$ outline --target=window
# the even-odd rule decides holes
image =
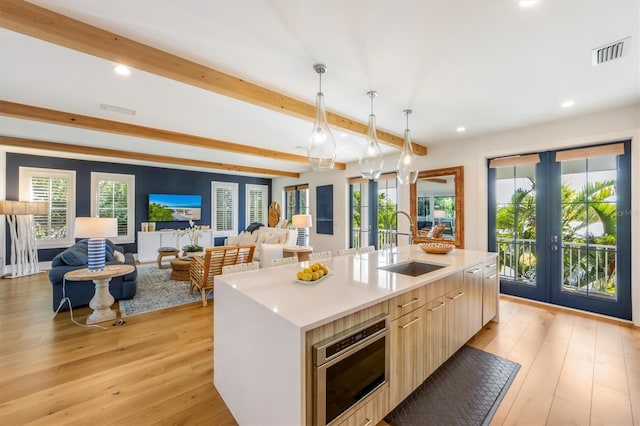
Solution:
[[[238,183],[216,182],[212,182],[212,227],[215,236],[223,237],[224,236],[232,236],[238,234]]]
[[[285,218],[290,221],[294,214],[309,214],[308,200],[309,198],[309,187],[307,183],[295,186],[289,186],[284,188],[285,192],[286,214]]]
[[[100,217],[117,218],[118,236],[110,239],[115,242],[120,243],[134,243],[135,204],[135,176],[131,175],[102,173],[91,173],[91,215]]]
[[[38,248],[50,248],[71,246],[74,242],[73,221],[75,217],[75,171],[21,167],[19,167],[19,191],[21,200],[49,202],[49,213],[45,215],[34,215],[34,221],[35,231]]]
[[[255,222],[265,224],[267,224],[267,212],[268,190],[268,186],[264,185],[254,185],[248,184],[246,187],[246,224],[248,225]]]

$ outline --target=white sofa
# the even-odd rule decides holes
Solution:
[[[255,244],[254,261],[259,261],[262,267],[267,267],[271,265],[271,260],[283,257],[283,248],[296,246],[297,240],[297,230],[293,229],[264,227],[264,226],[253,232],[242,231],[238,236],[227,238],[224,245]]]

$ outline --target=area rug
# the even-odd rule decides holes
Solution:
[[[156,263],[149,264],[138,265],[137,290],[133,299],[119,301],[119,306],[122,317],[126,317],[186,304],[202,301],[200,293],[195,291],[192,295],[188,295],[189,285],[189,281],[176,281],[168,279],[172,269],[159,269]]]
[[[393,426],[452,425],[488,425],[493,417],[499,405],[520,368],[519,364],[478,349],[465,345],[447,361],[385,418],[386,422]]]

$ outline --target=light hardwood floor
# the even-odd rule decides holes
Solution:
[[[212,384],[212,305],[203,308],[201,303],[127,318],[124,326],[103,330],[79,327],[70,321],[68,311],[52,318],[50,285],[45,273],[24,278],[0,280],[0,425],[42,424],[49,425],[67,424],[76,425],[101,424],[135,425],[164,424],[236,425],[235,421]],[[534,425],[539,424],[562,425],[640,425],[640,329],[544,306],[538,306],[503,297],[501,301],[501,324],[490,323],[469,343],[474,346],[518,362],[523,366],[495,415],[492,425]],[[83,307],[74,311],[77,320],[82,323],[91,310]]]

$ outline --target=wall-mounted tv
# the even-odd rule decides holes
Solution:
[[[201,220],[201,209],[202,197],[199,195],[160,194],[149,194],[149,209],[148,214],[150,222],[165,222],[178,221]]]

